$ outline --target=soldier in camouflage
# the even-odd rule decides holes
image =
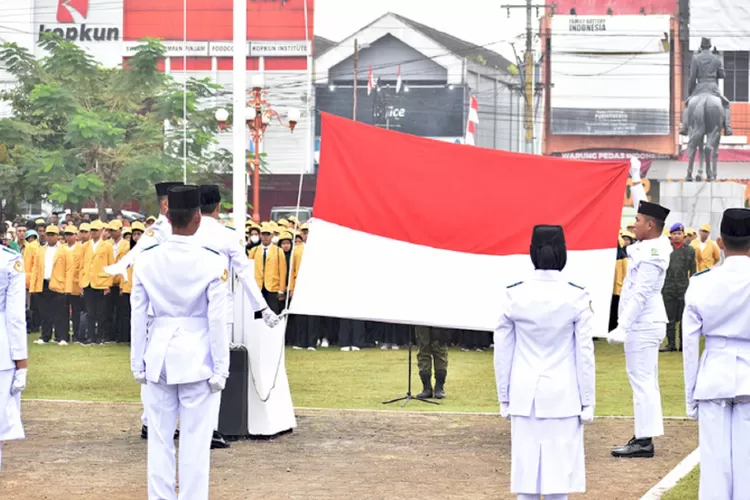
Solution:
[[[419,400],[431,398],[442,399],[446,397],[444,387],[447,374],[448,356],[447,341],[445,333],[442,329],[422,326],[416,326],[415,330],[418,347],[418,365],[420,378],[423,384],[423,391],[416,396]],[[432,371],[433,361],[435,372],[435,382],[434,393],[432,386]]]
[[[670,237],[673,247],[673,251],[670,257],[670,262],[667,270],[662,294],[668,318],[667,333],[668,344],[659,351],[664,352],[672,352],[677,350],[676,341],[676,327],[682,316],[684,308],[684,299],[689,283],[689,278],[696,273],[696,261],[695,250],[685,241],[685,230],[683,224],[677,223],[670,228]],[[678,350],[682,351],[682,333],[680,333],[680,346]]]

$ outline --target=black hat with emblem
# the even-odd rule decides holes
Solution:
[[[167,194],[170,211],[175,210],[190,210],[197,209],[200,205],[200,187],[193,185],[179,185],[170,188]]]
[[[742,208],[733,208],[725,210],[723,215],[720,228],[720,231],[722,238],[732,238],[739,239],[750,238],[750,209]]]
[[[638,213],[652,218],[660,222],[664,223],[666,219],[670,212],[670,210],[658,204],[650,202],[641,201],[638,208]]]
[[[200,185],[201,205],[213,205],[219,203],[221,199],[220,189],[218,185]]]

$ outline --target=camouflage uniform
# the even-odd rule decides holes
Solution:
[[[664,350],[676,350],[676,325],[682,316],[684,308],[684,297],[689,284],[689,278],[696,273],[696,261],[694,249],[690,245],[684,244],[679,248],[675,248],[670,257],[670,262],[666,274],[662,294],[668,318],[667,333],[668,344]],[[682,335],[680,335],[680,350],[682,350]]]
[[[423,384],[423,391],[416,397],[424,399],[432,397],[433,393],[431,382],[432,376],[432,366],[434,361],[435,375],[435,387],[434,394],[435,398],[440,399],[445,398],[444,385],[447,374],[448,358],[448,353],[445,330],[431,327],[417,326],[415,330],[418,348],[418,363],[420,378]]]

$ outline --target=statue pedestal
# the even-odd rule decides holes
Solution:
[[[718,238],[720,223],[724,210],[728,208],[744,207],[744,196],[746,185],[734,182],[661,182],[659,203],[672,211],[667,219],[667,228],[678,221],[687,228],[691,227],[697,230],[702,224],[710,224],[713,230],[712,239]]]

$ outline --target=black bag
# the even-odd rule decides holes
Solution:
[[[239,346],[230,349],[230,361],[229,374],[225,388],[222,392],[218,431],[227,438],[245,438],[249,436],[248,422],[249,416],[248,390],[250,377],[247,347]]]

